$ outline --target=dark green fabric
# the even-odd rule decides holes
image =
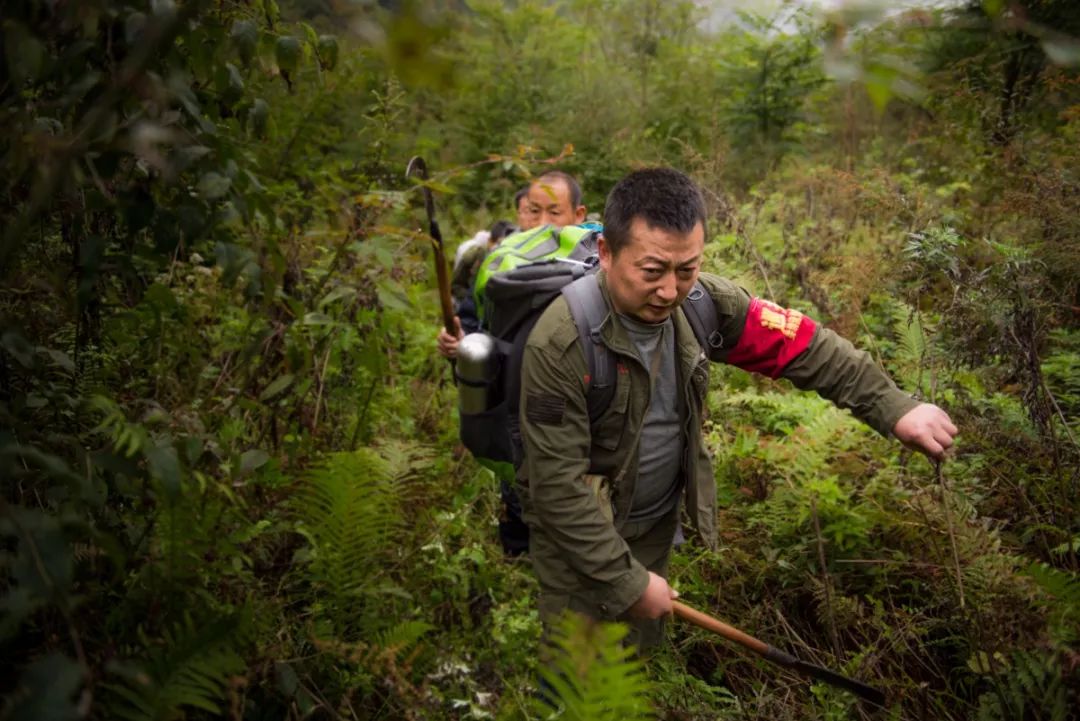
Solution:
[[[558,298],[546,309],[526,343],[522,368],[521,425],[524,459],[518,471],[525,519],[564,565],[573,570],[583,596],[616,617],[641,597],[648,575],[622,535],[634,495],[641,428],[650,401],[649,375],[623,326],[610,315],[601,327],[601,338],[620,361],[615,394],[606,412],[590,427],[586,406],[587,372],[578,334],[564,299]],[[868,357],[828,330],[819,327],[807,349],[790,363],[784,375],[801,388],[813,389],[856,414],[878,430],[887,433],[898,418],[914,405]],[[677,357],[675,382],[683,396],[683,455],[678,481],[683,484],[688,526],[708,547],[716,547],[715,478],[701,436],[704,400],[708,385],[709,361],[697,341],[681,309],[673,316]],[[725,348],[733,347],[742,333],[750,300],[748,292],[717,276],[701,273],[701,280],[716,305]],[[588,472],[610,479],[614,523],[605,519],[583,477]],[[556,402],[563,411],[557,424],[530,421],[530,398],[542,399],[548,408]],[[597,277],[610,308],[603,272]],[[541,410],[533,418],[551,418]],[[724,350],[713,356],[722,362]]]

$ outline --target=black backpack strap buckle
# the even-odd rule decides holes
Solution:
[[[713,354],[723,348],[724,339],[719,329],[719,320],[715,305],[703,285],[698,280],[692,288],[682,306],[683,310],[700,345],[709,357],[713,359]]]

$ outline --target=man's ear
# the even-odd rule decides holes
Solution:
[[[612,261],[612,255],[610,247],[602,233],[598,238],[598,252],[601,268],[608,272]]]
[[[574,210],[575,224],[580,224],[584,222],[587,214],[587,209],[585,205],[580,205]]]

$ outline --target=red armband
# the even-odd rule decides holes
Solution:
[[[814,320],[795,310],[782,308],[774,303],[753,297],[750,302],[743,331],[739,341],[726,357],[726,362],[746,370],[777,378],[788,364],[792,360],[809,346],[816,327]]]

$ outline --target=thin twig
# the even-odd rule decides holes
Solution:
[[[329,359],[333,348],[333,344],[328,342],[328,346],[324,358],[321,370],[317,378],[318,384],[318,388],[313,419],[311,425],[311,431],[314,435],[318,423],[321,405],[321,401],[325,384],[325,377]]]
[[[810,498],[810,510],[816,536],[818,557],[827,606],[829,631],[835,657],[840,658],[840,647],[836,624],[835,614],[832,596],[831,580],[826,567],[826,560],[824,548],[824,541],[821,531],[815,496]]]
[[[920,562],[904,561],[888,559],[837,559],[834,563],[843,564],[889,565],[920,567],[935,569],[944,568],[939,564]]]
[[[945,514],[955,570],[959,597],[959,605],[962,610],[965,605],[963,581],[953,522],[948,496],[948,491],[943,473],[941,461],[935,461],[935,469],[937,478],[942,494],[942,502]]]

